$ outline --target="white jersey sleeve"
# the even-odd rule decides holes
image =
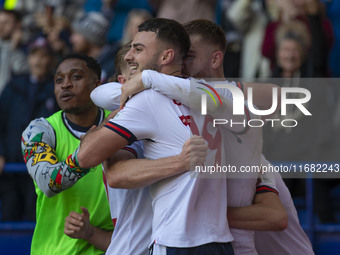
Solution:
[[[145,91],[136,95],[130,99],[122,110],[117,113],[115,117],[108,122],[105,126],[123,137],[131,144],[137,140],[149,139],[153,140],[154,136],[158,129],[157,121],[155,120],[155,116],[149,113],[153,112],[152,108],[148,102],[149,99],[148,94],[149,91]]]
[[[189,95],[190,93],[190,79],[179,78],[179,77],[167,75],[151,70],[144,70],[142,73],[142,83],[146,89],[152,89],[189,107],[190,105]]]
[[[120,103],[121,89],[122,84],[115,82],[111,82],[109,83],[103,84],[99,86],[92,91],[90,95],[91,99],[94,103],[97,106],[110,111],[113,111],[119,108]]]
[[[236,82],[230,83],[227,81],[209,83],[203,80],[198,80],[193,78],[189,79],[185,79],[173,76],[162,74],[152,70],[144,70],[142,73],[142,81],[145,88],[150,88],[185,105],[196,112],[201,112],[202,104],[202,95],[207,95],[207,93],[215,96],[206,97],[206,102],[207,114],[210,115],[216,119],[226,119],[231,120],[234,122],[248,121],[250,117],[248,111],[246,110],[244,115],[233,115],[233,96],[231,90],[234,90],[234,93],[238,92],[242,95],[242,91],[235,88],[239,86]],[[223,126],[238,134],[244,133],[248,130],[240,125],[225,125]],[[222,88],[215,90],[214,85],[226,84],[231,85],[229,89]],[[220,101],[217,105],[216,101]]]

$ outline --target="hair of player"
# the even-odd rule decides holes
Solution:
[[[152,18],[142,23],[138,28],[138,32],[156,32],[157,38],[164,42],[169,43],[179,51],[179,56],[183,59],[187,54],[189,50],[190,46],[190,39],[184,28],[181,24],[174,20],[162,18]]]
[[[80,54],[74,53],[66,56],[61,60],[57,66],[57,68],[58,68],[60,64],[64,61],[68,59],[79,59],[85,61],[88,68],[92,70],[96,75],[99,81],[100,79],[101,81],[101,67],[97,61],[93,58],[87,55],[83,54]]]
[[[122,71],[123,67],[127,65],[127,63],[124,59],[124,58],[127,53],[131,48],[131,42],[127,42],[129,43],[124,44],[118,51],[115,57],[114,63],[115,69],[115,74],[114,74],[112,79],[117,82],[118,80],[118,76],[122,74]]]
[[[221,51],[225,52],[227,43],[224,30],[218,25],[215,23],[209,20],[203,19],[197,19],[191,21],[184,24],[183,25],[186,31],[189,35],[190,36],[194,35],[198,35],[201,36],[201,39],[211,44],[216,45],[218,46]]]
[[[18,23],[22,21],[22,14],[18,11],[14,10],[0,9],[0,14],[2,13],[13,16],[15,20],[16,23]]]

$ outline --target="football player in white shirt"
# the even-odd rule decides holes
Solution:
[[[308,238],[302,229],[299,222],[296,211],[288,190],[283,182],[279,173],[275,173],[274,178],[278,186],[280,193],[280,199],[287,211],[289,220],[288,227],[282,232],[270,232],[262,231],[256,232],[256,244],[259,248],[260,254],[313,254],[312,247]],[[280,210],[273,210],[273,203],[276,199],[274,193],[256,195],[255,200],[256,207],[251,206],[242,208],[229,208],[228,215],[231,227],[255,230],[270,230],[274,227],[277,230],[283,230],[287,225],[287,220],[285,214],[280,214]],[[202,21],[194,21],[187,25],[192,31],[188,33],[191,34],[191,55],[186,64],[186,69],[189,73],[197,76],[208,77],[224,78],[218,64],[214,64],[213,57],[216,52],[213,51],[213,47],[199,36],[200,33]],[[160,76],[152,79],[154,83],[150,82],[150,78],[143,79],[145,85],[154,89],[171,97],[180,91],[174,86],[174,91],[170,92],[169,86],[177,81],[169,81],[163,88],[158,81],[162,78]],[[271,98],[267,88],[258,83],[255,90],[254,99],[255,104],[261,108],[268,109],[271,104],[271,100],[261,100],[264,98]],[[131,95],[142,89],[132,87],[138,85],[135,81],[131,81],[130,86],[124,86],[122,100],[124,102],[127,95]],[[249,248],[249,244],[253,245],[253,242],[248,243],[242,242],[241,245],[236,244],[235,254],[240,254],[244,251],[249,252],[251,250],[254,254],[254,250]],[[274,240],[275,245],[272,245],[270,251],[265,253],[267,240]],[[188,97],[188,93],[177,99],[183,102]],[[258,104],[262,102],[268,102],[268,104]],[[234,231],[236,239],[239,235]],[[204,38],[210,37],[206,33]],[[185,91],[182,85],[181,92]],[[246,87],[252,84],[245,84]],[[278,203],[276,207],[281,207]],[[233,187],[230,184],[228,188]],[[265,163],[262,158],[263,164]]]
[[[143,188],[123,189],[111,188],[110,185],[117,187],[121,185],[125,187],[129,185],[125,177],[124,184],[116,175],[111,179],[112,172],[118,169],[129,176],[129,171],[137,167],[138,170],[142,169],[144,175],[137,176],[140,183],[139,186],[144,186],[158,180],[157,178],[163,178],[175,175],[190,169],[190,164],[201,164],[204,160],[207,147],[202,138],[198,137],[193,137],[184,143],[182,152],[178,155],[157,160],[135,159],[143,157],[142,146],[141,142],[136,142],[116,153],[106,161],[104,163],[104,182],[110,206],[111,214],[115,229],[109,246],[105,253],[112,255],[128,254],[139,255],[148,253],[148,246],[150,241],[152,214],[151,200],[148,187]],[[68,224],[65,224],[65,231],[74,231],[75,238],[82,238],[83,235],[89,224],[89,215],[83,215],[72,211],[66,220]],[[130,46],[126,47],[123,46],[117,54],[115,61],[115,66],[124,68],[124,70],[118,70],[117,79],[123,83],[130,77],[130,70],[127,70],[127,64],[123,59]],[[152,175],[152,180],[147,176],[149,171],[153,171],[157,168],[157,173]],[[124,62],[119,64],[120,58]],[[110,106],[110,110],[114,110],[114,107]],[[129,162],[133,162],[132,166]]]
[[[185,27],[191,38],[191,48],[189,52],[189,57],[185,62],[185,68],[188,75],[195,77],[224,78],[223,71],[220,67],[223,62],[223,56],[219,63],[216,59],[220,58],[216,49],[216,40],[208,40],[211,28],[202,33],[202,28],[207,21],[192,21],[185,25]],[[266,254],[314,254],[311,245],[306,235],[301,228],[296,212],[288,191],[279,174],[275,174],[275,179],[278,184],[279,193],[282,193],[281,200],[288,213],[289,221],[287,229],[282,232],[273,232],[261,231],[259,232],[262,238],[262,245],[259,250],[261,255],[266,250],[265,245],[267,238],[275,241],[276,245],[272,247],[272,252],[266,252]],[[255,200],[258,205],[263,205],[260,207],[228,208],[228,217],[231,227],[256,230],[269,230],[274,226],[270,222],[278,222],[277,230],[285,229],[287,223],[286,216],[282,214],[275,214],[270,206],[276,199],[273,192],[256,195]],[[254,254],[254,250],[249,249],[249,243],[243,242],[243,237],[241,237],[241,241],[234,245],[235,253],[240,254],[247,251],[247,254]],[[264,86],[262,90],[255,90],[254,98],[254,102],[261,102],[261,97],[271,98]],[[233,194],[232,187],[228,182],[228,206],[234,206],[229,202],[232,202],[229,195]],[[232,229],[235,240],[238,241],[239,235]],[[257,104],[261,108],[268,109],[269,106]],[[235,194],[242,191],[235,186]],[[254,86],[262,86],[259,83]],[[237,205],[239,206],[244,205],[244,203]],[[249,190],[253,188],[248,186]],[[300,242],[292,241],[294,239]],[[248,86],[252,84],[244,84]],[[281,205],[277,204],[278,208]],[[258,243],[259,238],[256,238]]]
[[[268,210],[266,210],[270,213],[265,214],[265,209],[267,209],[266,207],[261,211],[261,215],[266,216],[264,215],[268,215],[271,217],[267,217],[260,219],[262,221],[259,222],[263,225],[256,224],[259,226],[257,228],[261,227],[265,229],[274,230],[282,228],[280,226],[284,225],[284,223],[281,223],[284,217],[280,211],[280,210],[273,210],[273,202],[275,202],[275,196],[273,201],[269,201],[271,205],[267,204]],[[144,74],[148,74],[149,75],[144,75],[145,80],[147,80],[152,83],[153,82],[159,84],[160,84],[164,83],[162,88],[157,91],[159,91],[166,94],[167,89],[165,89],[169,86],[172,87],[170,86],[176,87],[172,90],[176,92],[172,94],[171,93],[167,95],[169,96],[177,99],[176,94],[179,95],[181,94],[180,91],[176,90],[178,86],[174,86],[172,85],[176,84],[176,78],[174,82],[173,79],[169,79],[169,77],[165,78],[163,77],[166,75],[162,75],[155,72],[152,72],[148,71],[147,73],[143,72]],[[111,84],[112,85],[107,84],[106,87],[99,88],[99,90],[103,90],[106,92],[103,94],[107,95],[111,93],[111,91],[105,91],[107,87],[108,90],[113,89],[113,85]],[[262,203],[267,201],[262,199],[265,198],[269,196],[267,195],[265,196],[257,196],[256,203]],[[96,101],[97,100],[98,103],[103,103],[103,97],[98,97],[101,99],[99,100],[95,97],[99,95],[98,94],[97,92],[96,94],[93,98],[96,103]],[[243,244],[243,251],[248,246],[250,245],[246,241],[244,246]],[[182,98],[180,96],[178,100],[183,100],[183,99],[188,97],[188,95],[184,95],[184,97]],[[252,198],[255,190],[255,186],[254,184],[254,190],[249,194]],[[277,208],[279,208],[281,204],[277,203]],[[248,254],[250,254],[251,249],[248,249]],[[185,86],[181,86],[179,87],[185,88]],[[246,212],[249,212],[249,208],[248,208]],[[181,81],[180,80],[177,84],[181,83]],[[241,191],[238,189],[236,189],[236,191]],[[235,250],[239,252],[240,249]],[[240,184],[240,180],[239,182],[235,183]],[[249,222],[248,220],[248,226],[250,223]],[[252,243],[252,239],[250,243],[251,244]],[[185,85],[188,87],[188,84]],[[237,239],[240,240],[240,237]],[[153,89],[157,89],[157,87],[155,88]],[[265,222],[269,222],[269,224],[267,223]],[[233,184],[236,182],[231,183]],[[188,88],[187,91],[189,90]],[[119,92],[118,95],[119,97]],[[115,97],[110,97],[113,98]],[[261,102],[263,101],[262,99]],[[111,103],[112,105],[112,100]],[[279,227],[276,226],[278,225]]]
[[[223,60],[225,45],[225,41],[224,34],[220,27],[209,21],[203,20],[191,21],[185,26],[190,35],[192,43],[186,63],[186,69],[192,74],[198,77],[219,78],[224,78],[223,71]],[[235,165],[256,164],[257,157],[260,153],[263,147],[256,147],[257,143],[253,141],[260,137],[255,129],[248,131],[247,138],[238,134],[239,139],[243,139],[243,143],[236,143],[232,136],[226,137],[224,142],[227,160]],[[149,85],[154,84],[154,89],[158,89],[158,91],[187,105],[191,104],[188,99],[189,91],[188,81],[181,80],[177,78],[173,78],[167,82],[164,79],[164,75],[149,71],[144,71],[142,75],[144,83]],[[263,230],[280,230],[285,227],[286,215],[282,206],[275,193],[263,193],[257,197],[257,203],[263,203],[264,208],[261,212],[262,215],[269,211],[266,215],[272,216],[267,218],[262,218],[258,220],[257,227]],[[255,174],[253,178],[233,179],[228,179],[228,207],[234,207],[247,206],[251,205],[255,192],[257,177]],[[255,248],[253,235],[255,231],[247,231],[236,229],[231,229],[235,240],[233,243],[236,254],[257,254]],[[229,215],[231,217],[235,214],[233,208],[231,208]],[[242,221],[237,221],[236,223],[232,222],[237,228],[237,223]],[[264,86],[262,91],[269,91]],[[222,132],[225,136],[228,133]],[[133,84],[133,80],[128,84]],[[123,86],[123,91],[127,87]],[[173,87],[172,94],[170,88]],[[248,230],[250,224],[248,220]],[[259,154],[254,153],[257,150]],[[242,84],[237,85],[242,87]]]
[[[153,211],[154,209],[152,243],[156,243],[154,254],[168,253],[189,250],[198,254],[234,254],[230,245],[232,238],[229,232],[228,223],[225,216],[226,210],[226,182],[220,179],[211,180],[199,178],[193,178],[187,173],[155,183],[151,187],[151,193],[153,197]],[[77,157],[81,166],[89,166],[103,160],[128,143],[131,143],[137,139],[145,139],[144,155],[148,158],[154,159],[177,154],[181,144],[189,137],[190,133],[188,122],[183,121],[190,113],[187,108],[172,100],[153,91],[145,91],[131,99],[121,112],[103,128],[98,129],[86,135],[83,140]],[[132,48],[126,57],[131,65],[137,65],[142,69],[151,68],[168,74],[181,75],[182,60],[187,49],[181,47],[182,43],[190,40],[182,27],[176,22],[164,19],[152,19],[142,24],[132,43]]]

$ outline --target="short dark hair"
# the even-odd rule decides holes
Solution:
[[[127,63],[124,59],[124,58],[127,53],[131,48],[131,41],[122,46],[118,51],[115,57],[114,63],[115,69],[115,75],[114,73],[113,79],[114,81],[118,81],[118,75],[121,75],[122,73],[122,68],[124,64],[127,65]]]
[[[197,19],[186,23],[183,25],[186,31],[189,35],[189,36],[194,35],[200,35],[203,40],[215,45],[216,45],[224,52],[225,52],[227,43],[224,30],[218,25],[215,23],[209,20],[203,19]]]
[[[16,20],[14,21],[18,23],[22,21],[22,14],[18,11],[14,10],[0,9],[0,13],[4,13],[10,15],[12,15],[14,18]]]
[[[179,53],[182,58],[186,57],[190,47],[190,39],[184,28],[181,24],[174,20],[162,18],[154,18],[147,20],[140,25],[139,24],[138,31],[141,32],[155,32],[158,38],[164,42],[169,43],[178,49]]]
[[[87,55],[83,54],[80,54],[74,53],[66,56],[61,60],[57,66],[57,68],[58,68],[60,64],[64,61],[68,59],[79,59],[85,61],[88,68],[94,71],[99,81],[100,79],[101,81],[101,68],[98,62],[93,58]]]

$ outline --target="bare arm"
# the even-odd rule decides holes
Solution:
[[[88,168],[93,167],[99,164],[107,159],[112,155],[122,148],[128,144],[127,140],[121,136],[105,127],[102,126],[88,132],[84,137],[81,142],[79,150],[77,157],[79,164],[82,167]]]
[[[81,207],[82,214],[72,211],[70,213],[66,218],[65,221],[64,233],[68,236],[72,238],[85,240],[97,248],[103,251],[106,251],[110,244],[113,231],[104,230],[94,226],[90,222],[90,215],[87,208]]]
[[[116,153],[107,161],[107,165],[104,167],[106,176],[110,187],[117,188],[123,188],[130,189],[143,187],[149,185],[165,178],[171,177],[189,170],[191,166],[198,165],[204,162],[205,160],[208,147],[202,137],[194,136],[184,143],[181,154],[174,156],[154,160],[142,159],[131,159],[134,157],[130,152],[122,150]]]
[[[231,228],[236,228],[248,230],[265,231],[279,231],[284,230],[287,226],[288,222],[288,218],[284,207],[279,199],[278,195],[272,192],[267,192],[265,193],[257,194],[252,205],[244,207],[228,207],[227,214],[228,221]]]

